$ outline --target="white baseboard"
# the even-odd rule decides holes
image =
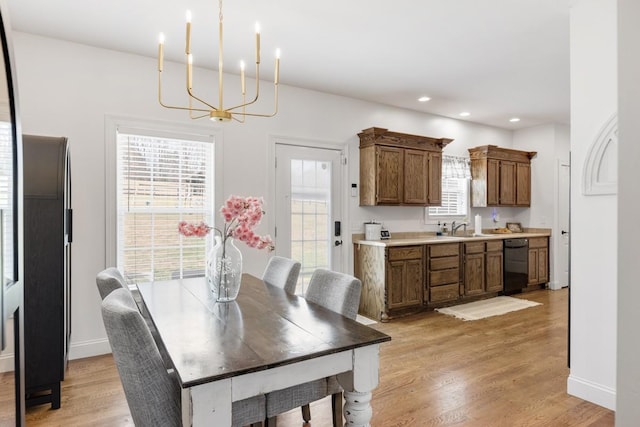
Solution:
[[[111,349],[107,338],[90,340],[75,343],[71,343],[69,354],[69,360],[79,359],[89,357],[111,353]],[[0,354],[0,372],[14,371],[14,353]]]
[[[551,281],[553,282],[549,282],[548,287],[551,290],[558,290],[563,289],[563,286],[557,281]]]
[[[570,375],[567,381],[567,393],[611,410],[615,411],[616,401],[616,390],[612,388],[587,380]]]
[[[6,353],[8,354],[4,354],[0,355],[0,373],[4,372],[13,371],[14,369],[14,353]]]
[[[107,338],[103,338],[101,339],[89,340],[81,342],[72,343],[69,350],[69,360],[79,359],[89,357],[111,353],[111,349]]]

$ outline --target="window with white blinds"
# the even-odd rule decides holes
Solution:
[[[178,221],[203,221],[213,224],[214,200],[214,143],[158,136],[156,132],[145,134],[118,131],[116,160],[117,176],[117,226],[117,266],[129,280],[136,282],[198,276],[204,275],[207,243],[208,238],[184,237],[178,233]]]
[[[2,266],[4,271],[0,272],[2,275],[3,281],[0,281],[0,286],[4,285],[4,280],[11,279],[15,280],[13,255],[14,251],[13,230],[14,226],[13,217],[14,177],[13,147],[12,138],[12,126],[10,122],[0,121],[0,227],[2,227],[0,231],[2,249]]]
[[[428,207],[428,215],[431,217],[465,217],[468,213],[468,179],[464,178],[442,178],[442,202],[441,206]]]

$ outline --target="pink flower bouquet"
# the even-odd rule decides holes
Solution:
[[[220,235],[223,245],[230,236],[245,243],[250,247],[258,249],[266,249],[272,252],[275,248],[272,238],[268,235],[262,236],[256,234],[253,230],[260,222],[265,213],[263,210],[263,199],[254,197],[243,197],[231,195],[227,200],[220,210],[225,222],[223,230],[212,227],[203,222],[197,223],[189,223],[185,221],[179,222],[178,227],[179,233],[187,237],[191,236],[204,237],[212,230],[217,231]]]

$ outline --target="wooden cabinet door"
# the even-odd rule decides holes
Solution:
[[[427,177],[429,161],[428,152],[424,151],[404,149],[404,192],[403,203],[410,204],[427,205],[429,190],[428,184],[429,178]]]
[[[533,285],[539,283],[539,267],[538,263],[539,257],[539,249],[538,248],[534,249],[529,249],[528,256],[528,284]]]
[[[442,155],[439,153],[429,153],[428,170],[428,204],[439,206],[442,202]]]
[[[516,205],[521,206],[530,206],[531,200],[531,173],[529,164],[521,163],[517,163],[516,170]]]
[[[486,187],[486,206],[497,206],[500,202],[499,198],[500,180],[500,161],[492,159],[487,159],[487,171],[486,178],[487,176]]]
[[[484,293],[485,289],[485,260],[484,253],[472,254],[465,255],[464,270],[464,281],[465,295],[472,295]]]
[[[538,283],[547,283],[549,280],[548,255],[548,248],[539,248],[538,251]]]
[[[494,291],[501,291],[503,288],[503,252],[486,252],[486,288],[487,292]]]
[[[509,161],[500,161],[500,174],[499,205],[516,205],[516,163]]]
[[[419,260],[409,260],[405,262],[405,275],[404,300],[404,305],[411,306],[422,304],[422,291],[424,284],[424,271],[422,258]]]
[[[376,204],[398,204],[402,202],[403,186],[403,178],[404,174],[403,169],[404,163],[403,159],[404,155],[404,149],[394,147],[376,146],[377,153],[376,200]]]
[[[422,259],[418,260],[394,261],[388,262],[388,308],[391,309],[417,305],[421,305],[422,301],[423,271]]]

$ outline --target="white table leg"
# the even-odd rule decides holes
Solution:
[[[346,426],[357,427],[369,427],[372,415],[371,400],[371,391],[378,385],[379,375],[379,345],[370,346],[354,349],[353,354],[353,370],[338,375],[338,380],[344,389],[345,402],[344,409],[344,414],[346,422]]]
[[[182,418],[183,426],[187,427],[212,426],[231,426],[232,422],[232,410],[231,379],[202,384],[191,388],[182,390]]]
[[[370,404],[372,394],[369,392],[355,392],[345,391],[344,394],[345,402],[343,411],[346,421],[345,426],[362,427],[369,427],[372,416],[372,408]]]

